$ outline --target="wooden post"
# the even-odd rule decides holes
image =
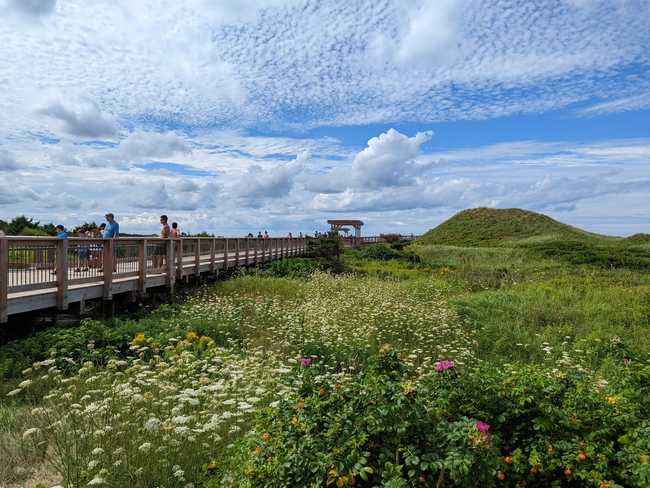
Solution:
[[[213,274],[216,268],[216,259],[215,255],[216,251],[216,239],[212,238],[211,242],[210,261],[210,272]]]
[[[238,237],[235,242],[236,264],[235,263],[236,268],[239,268],[240,262],[240,240]]]
[[[195,275],[200,275],[200,265],[201,239],[197,237],[196,241],[195,258]]]
[[[146,284],[147,262],[146,249],[147,251],[147,240],[143,239],[138,242],[138,290],[141,295],[144,295],[146,291]]]
[[[167,265],[166,273],[167,277],[167,283],[170,289],[170,293],[174,293],[175,277],[174,246],[174,240],[169,238],[164,241],[166,249]]]
[[[112,300],[112,280],[113,274],[114,252],[114,239],[107,239],[103,241],[103,267],[104,283],[103,298],[106,300]]]
[[[266,251],[267,243],[268,239],[262,239],[262,263],[265,263],[266,259]]]
[[[245,258],[245,262],[246,266],[249,266],[250,262],[249,250],[250,248],[250,238],[248,237],[246,237],[245,243],[246,241]]]
[[[181,238],[177,238],[179,239],[175,239],[175,250],[176,272],[176,276],[178,280],[182,279],[183,275],[183,242]]]
[[[8,321],[8,300],[9,278],[9,245],[7,237],[0,237],[0,323],[4,323]]]
[[[254,264],[257,265],[258,261],[258,255],[260,240],[256,238],[255,242],[254,251]]]
[[[67,310],[68,306],[68,259],[67,255],[68,251],[68,239],[59,239],[57,242],[56,265],[57,287],[57,310]]]
[[[225,238],[224,241],[224,269],[227,270],[229,265],[228,247],[229,245],[228,238]]]

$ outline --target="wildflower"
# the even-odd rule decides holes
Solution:
[[[435,371],[440,372],[442,372],[448,369],[450,369],[454,368],[455,364],[453,360],[442,360],[437,362],[436,362],[434,366]]]
[[[97,447],[91,451],[91,454],[94,456],[99,456],[103,454],[104,453],[104,449],[100,448],[102,447]]]
[[[146,442],[139,446],[139,451],[144,452],[148,452],[151,448],[152,446],[150,442]]]
[[[606,401],[611,405],[615,405],[617,404],[619,400],[619,396],[615,395],[609,395],[611,396],[606,396]]]
[[[29,437],[40,432],[40,429],[38,428],[30,428],[25,431],[22,436],[23,440],[25,440]]]
[[[477,421],[475,426],[478,431],[482,433],[488,433],[491,427],[488,423],[478,420],[480,421]]]
[[[145,429],[151,432],[158,430],[160,428],[161,422],[160,420],[154,417],[152,417],[145,422]]]
[[[266,432],[262,434],[262,439],[264,442],[268,442],[269,441],[271,437],[269,433],[267,432]]]
[[[8,396],[14,396],[22,392],[22,389],[18,388],[11,391],[6,395]]]
[[[32,380],[28,379],[23,381],[22,382],[18,384],[19,388],[24,389],[28,387],[32,384]]]
[[[131,342],[132,346],[139,346],[145,342],[146,341],[144,333],[138,333]]]
[[[310,366],[312,362],[312,359],[307,357],[302,357],[300,360],[300,365],[305,368]]]
[[[380,347],[379,352],[382,354],[387,354],[391,352],[392,351],[392,347],[390,344],[386,343],[387,344],[384,344]]]
[[[89,486],[100,485],[105,483],[105,481],[102,477],[96,476],[88,483]]]

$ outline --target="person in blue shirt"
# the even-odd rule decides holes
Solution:
[[[113,213],[108,213],[104,216],[108,222],[103,232],[103,239],[118,238],[119,236],[119,224],[114,219]]]
[[[60,224],[55,227],[56,233],[56,237],[59,239],[66,239],[69,237],[68,236],[64,228],[64,226]]]

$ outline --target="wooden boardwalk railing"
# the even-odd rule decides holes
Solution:
[[[306,238],[272,238],[266,239],[244,238],[188,238],[172,239],[148,238],[91,239],[81,238],[60,239],[45,237],[0,237],[0,323],[7,322],[10,315],[55,307],[60,310],[66,310],[69,304],[96,298],[111,299],[114,295],[130,292],[145,293],[148,287],[166,286],[173,290],[175,282],[182,277],[252,265],[305,254]]]

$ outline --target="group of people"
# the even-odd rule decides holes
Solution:
[[[261,231],[258,232],[257,239],[261,239],[265,240],[270,238],[268,231],[265,230],[263,235]],[[287,236],[288,239],[293,239],[293,235],[290,231]],[[247,235],[248,238],[255,238],[255,237],[252,232]],[[299,238],[303,238],[303,234],[301,231],[299,234]]]

